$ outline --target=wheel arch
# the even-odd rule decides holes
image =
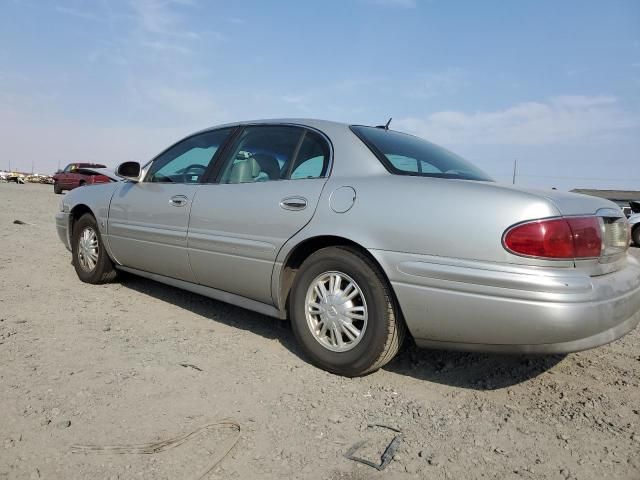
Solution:
[[[335,246],[345,246],[354,248],[364,255],[368,257],[379,270],[387,283],[392,294],[399,313],[404,322],[400,304],[386,272],[378,260],[362,245],[348,238],[336,235],[320,235],[304,239],[292,248],[285,258],[280,269],[279,277],[276,279],[277,285],[276,297],[277,305],[280,309],[288,315],[290,293],[297,274],[301,265],[310,255],[323,248]]]
[[[91,214],[95,218],[97,217],[90,207],[85,204],[80,203],[76,205],[70,210],[69,221],[69,239],[73,238],[73,230],[77,222],[83,215],[87,213]]]

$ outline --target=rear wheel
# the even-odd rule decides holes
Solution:
[[[61,194],[62,192],[62,190],[58,183],[59,182],[54,182],[53,187],[54,193],[57,194]]]
[[[90,213],[86,213],[74,224],[72,243],[73,264],[79,278],[84,282],[94,284],[106,283],[115,280],[117,273],[112,262],[104,248],[95,218]]]
[[[375,371],[393,359],[402,343],[406,329],[387,281],[373,261],[356,249],[342,246],[324,248],[314,253],[302,264],[291,293],[291,317],[294,333],[306,353],[314,364],[328,371],[350,377],[363,375]]]

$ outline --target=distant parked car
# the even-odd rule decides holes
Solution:
[[[23,174],[17,173],[10,173],[6,178],[7,183],[8,182],[13,182],[19,184],[25,184],[25,177]]]
[[[284,319],[288,317],[302,350],[318,366],[341,375],[362,375],[386,365],[400,349],[406,331],[420,347],[481,351],[554,354],[583,350],[608,343],[630,332],[640,321],[640,263],[629,254],[629,225],[618,205],[597,197],[550,191],[538,191],[497,184],[477,168],[451,152],[419,138],[382,128],[300,119],[247,122],[217,127],[194,134],[173,145],[144,166],[132,161],[121,164],[116,173],[127,180],[75,190],[64,197],[56,221],[59,237],[71,252],[76,273],[84,283],[102,283],[115,279],[118,269]]]
[[[53,177],[54,183],[53,182],[54,193],[59,194],[66,190],[71,190],[80,186],[94,184],[112,182],[109,177],[94,172],[82,170],[86,168],[106,168],[105,165],[90,163],[71,163],[65,167],[65,169],[56,173]]]

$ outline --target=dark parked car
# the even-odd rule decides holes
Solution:
[[[112,180],[108,177],[94,172],[83,170],[85,169],[102,168],[106,168],[104,165],[91,163],[70,163],[64,170],[60,171],[53,175],[54,183],[54,193],[59,194],[66,190],[71,190],[80,186],[101,183],[108,183]]]

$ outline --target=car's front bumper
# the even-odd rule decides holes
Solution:
[[[68,250],[71,251],[70,241],[69,234],[69,213],[65,212],[60,212],[55,215],[56,224],[56,228],[58,235],[60,239]]]
[[[630,256],[624,268],[609,274],[592,277],[577,269],[549,269],[499,265],[384,251],[371,251],[387,272],[408,327],[418,345],[423,347],[478,351],[545,353],[564,353],[591,348],[611,342],[634,329],[640,321],[640,264]]]

